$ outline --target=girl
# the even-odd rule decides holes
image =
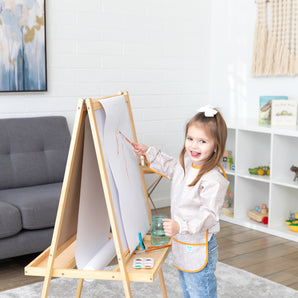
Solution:
[[[214,235],[219,231],[219,217],[229,183],[220,172],[218,166],[223,156],[227,135],[226,123],[218,110],[207,106],[200,109],[197,114],[186,124],[185,142],[180,155],[179,161],[166,155],[155,148],[139,144],[134,144],[134,150],[137,155],[145,155],[152,169],[172,179],[171,192],[171,219],[164,219],[164,229],[167,236],[172,237],[172,250],[174,267],[178,269],[180,282],[182,289],[183,297],[217,297],[217,284],[215,274],[216,264],[218,256],[218,246]]]

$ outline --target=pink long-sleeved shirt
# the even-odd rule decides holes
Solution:
[[[208,229],[208,240],[220,230],[219,219],[225,196],[228,188],[229,182],[223,176],[218,167],[203,175],[196,185],[189,187],[188,185],[194,180],[198,173],[199,169],[193,166],[190,158],[185,157],[185,174],[179,161],[161,152],[154,147],[150,147],[146,152],[146,156],[151,168],[164,175],[172,180],[171,189],[171,217],[180,224],[180,233],[173,237],[180,242],[197,244],[206,242],[206,232]],[[175,246],[173,241],[173,254],[174,260],[181,257],[181,249],[175,256]]]

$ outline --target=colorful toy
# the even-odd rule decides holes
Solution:
[[[232,154],[232,151],[225,151],[223,156],[223,160],[221,164],[224,169],[228,170],[232,170],[232,166],[234,165]]]
[[[255,208],[251,210],[248,211],[248,216],[253,220],[257,222],[262,223],[267,225],[268,223],[268,209],[266,204],[262,204],[261,209],[259,206],[255,206]]]
[[[295,180],[298,179],[298,167],[297,167],[293,165],[292,165],[290,169],[290,170],[294,172],[295,174],[293,181],[297,181]]]
[[[260,167],[250,168],[248,169],[250,174],[253,175],[268,175],[269,177],[270,173],[270,167],[268,166],[258,166]]]
[[[234,214],[233,209],[234,211],[233,205],[233,201],[234,195],[228,190],[225,197],[223,207],[221,213],[222,215],[230,217],[233,217]]]
[[[289,220],[284,221],[286,222],[286,223],[292,231],[298,232],[298,212],[294,213],[295,212],[290,212],[290,215]]]

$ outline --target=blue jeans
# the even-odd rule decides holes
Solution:
[[[191,273],[178,270],[179,274],[179,279],[182,289],[183,294],[183,298],[217,298],[217,282],[215,274],[216,265],[218,257],[218,247],[216,239],[214,234],[208,242],[208,261],[206,266],[200,271],[195,273]]]

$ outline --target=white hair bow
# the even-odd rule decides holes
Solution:
[[[218,111],[214,109],[209,105],[205,105],[207,106],[204,106],[198,109],[197,112],[204,112],[206,118],[207,117],[214,117],[218,112]]]

